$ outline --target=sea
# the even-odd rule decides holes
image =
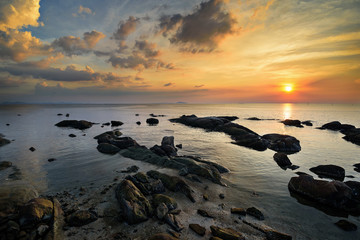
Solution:
[[[289,180],[296,175],[296,171],[306,172],[317,178],[309,169],[322,164],[334,164],[344,168],[347,176],[344,181],[360,181],[360,173],[354,171],[353,164],[360,163],[360,147],[343,139],[340,132],[316,129],[324,124],[333,121],[360,126],[360,104],[256,104],[138,104],[134,105],[118,104],[33,104],[0,105],[0,133],[13,142],[0,148],[0,161],[11,161],[17,170],[19,180],[8,177],[14,169],[0,170],[0,186],[12,181],[25,181],[31,183],[42,194],[54,194],[61,191],[92,185],[101,186],[112,181],[117,172],[140,162],[117,155],[107,155],[96,151],[97,141],[92,137],[115,128],[101,124],[114,120],[123,121],[123,125],[119,127],[124,136],[130,136],[140,144],[149,148],[156,144],[160,144],[163,136],[175,136],[175,144],[182,144],[183,148],[178,150],[178,155],[194,155],[206,160],[218,163],[228,168],[230,173],[223,174],[223,178],[228,187],[222,187],[227,206],[244,207],[254,206],[261,210],[265,216],[263,223],[285,233],[292,235],[293,239],[310,239],[345,240],[360,239],[360,229],[354,232],[345,232],[333,224],[341,219],[346,219],[354,223],[360,228],[360,216],[341,216],[305,201],[299,200],[291,195],[288,189]],[[232,144],[230,136],[220,132],[211,132],[170,122],[169,119],[191,114],[195,114],[199,117],[212,116],[237,116],[238,120],[233,121],[256,132],[261,135],[271,133],[287,134],[296,137],[300,142],[302,151],[288,156],[292,163],[300,167],[296,170],[282,170],[273,159],[274,150],[258,151]],[[99,123],[86,130],[80,130],[56,127],[55,124],[65,119],[84,120]],[[283,125],[280,121],[285,119],[311,120],[314,125],[301,128]],[[156,126],[147,126],[146,121],[150,114],[163,115]],[[255,121],[245,120],[250,117],[270,120]],[[30,146],[36,148],[34,152],[29,151]],[[70,138],[68,134],[76,134],[75,138]],[[48,162],[49,158],[56,158],[54,162]],[[137,125],[137,120],[143,124]]]

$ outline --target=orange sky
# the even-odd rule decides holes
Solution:
[[[360,95],[360,3],[356,1],[325,0],[303,1],[292,0],[286,1],[253,1],[249,0],[239,1],[212,0],[206,1],[109,1],[69,1],[10,0],[0,4],[0,66],[0,101],[52,102],[138,103],[178,102],[203,103],[270,102],[323,102],[360,103]],[[292,86],[292,92],[284,91],[284,85]]]

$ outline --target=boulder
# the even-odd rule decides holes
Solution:
[[[56,124],[55,125],[55,126],[60,127],[66,127],[78,129],[83,130],[92,127],[93,123],[83,120],[77,121],[79,120],[64,120]]]
[[[0,147],[5,145],[11,143],[11,141],[7,139],[0,136]]]
[[[50,222],[53,216],[53,211],[54,209],[53,202],[47,199],[41,198],[35,198],[26,203],[25,205],[20,207],[19,215],[21,216],[19,220],[20,226],[33,226],[40,222]]]
[[[68,226],[73,226],[78,227],[86,225],[97,220],[98,218],[97,214],[95,212],[87,210],[78,210],[70,215],[66,218],[66,222],[70,225]]]
[[[148,177],[145,173],[141,172],[136,173],[134,176],[136,179],[136,180],[142,183],[149,183],[150,181]]]
[[[231,208],[231,212],[232,214],[236,214],[245,216],[246,214],[246,210],[242,208]]]
[[[340,220],[334,224],[343,230],[346,231],[355,231],[357,230],[357,226],[353,223],[350,222],[346,220]]]
[[[346,135],[342,138],[344,139],[358,145],[360,145],[360,128],[355,128],[350,130],[344,131],[341,132],[345,134]]]
[[[122,170],[121,173],[130,173],[137,172],[139,169],[139,167],[135,165],[133,165],[129,167],[125,170]]]
[[[154,195],[153,196],[153,204],[154,208],[157,208],[160,204],[164,203],[170,211],[177,208],[177,204],[176,200],[166,195],[162,194],[156,194]]]
[[[298,128],[303,128],[303,125],[302,125],[300,120],[285,119],[284,121],[280,121],[285,125],[290,126],[300,127]]]
[[[334,121],[327,123],[323,125],[322,125],[321,129],[325,129],[332,130],[336,131],[341,130],[341,126],[342,124],[338,121]]]
[[[258,219],[259,220],[264,220],[264,216],[262,212],[256,208],[255,207],[251,207],[247,209],[246,210],[246,214],[250,215]]]
[[[273,157],[276,162],[278,165],[280,167],[284,169],[285,169],[291,166],[292,164],[288,157],[285,153],[275,153]]]
[[[121,211],[124,218],[129,224],[134,224],[142,222],[147,220],[152,214],[153,210],[149,201],[141,192],[131,181],[127,180],[123,180],[116,188],[115,193],[116,193],[116,197],[120,206]]]
[[[178,238],[176,238],[166,233],[159,233],[154,235],[153,235],[147,240],[178,240]]]
[[[290,153],[295,153],[300,151],[301,150],[300,141],[298,140],[294,137],[288,135],[274,134],[267,134],[262,136],[262,138],[268,141],[268,148],[269,148],[277,152]]]
[[[298,194],[312,201],[320,204],[324,206],[331,207],[351,213],[359,212],[360,208],[359,204],[354,204],[353,193],[352,189],[344,183],[336,180],[331,182],[323,180],[315,180],[312,176],[308,175],[301,175],[296,177],[292,177],[289,182],[288,187],[290,192]]]
[[[157,171],[152,170],[147,172],[147,175],[155,179],[160,179],[166,188],[174,192],[180,192],[187,196],[192,202],[196,202],[192,194],[193,191],[190,187],[185,181],[178,177],[174,176],[170,176],[166,174],[161,173]]]
[[[101,143],[97,146],[97,150],[102,153],[109,154],[114,154],[118,153],[121,149],[114,145],[107,143]]]
[[[8,161],[0,161],[0,170],[3,170],[12,166],[12,163]]]
[[[30,147],[29,149],[32,153],[33,152],[36,150],[34,147]]]
[[[69,134],[69,137],[73,138],[77,136],[74,134]]]
[[[179,221],[175,215],[169,213],[165,215],[163,219],[165,222],[177,232],[178,232],[182,231],[184,227],[183,226]]]
[[[240,233],[231,228],[223,228],[212,225],[210,228],[213,236],[218,237],[221,239],[226,240],[245,240],[245,237]]]
[[[314,172],[316,174],[320,177],[330,178],[336,180],[343,181],[345,177],[345,169],[339,166],[333,165],[329,164],[331,165],[320,165],[316,167],[310,168],[310,171]]]
[[[147,124],[151,126],[153,125],[157,125],[159,122],[159,120],[155,118],[148,118],[146,121]]]
[[[119,121],[113,121],[115,120],[111,121],[111,126],[114,127],[120,126],[123,125],[123,122]]]
[[[189,228],[195,232],[197,234],[201,236],[204,236],[206,232],[206,231],[205,227],[201,226],[198,224],[189,224]]]
[[[312,121],[308,120],[300,122],[304,125],[309,126],[313,126],[313,125]]]

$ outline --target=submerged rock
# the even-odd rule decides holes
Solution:
[[[122,215],[126,221],[130,224],[134,224],[139,223],[145,221],[152,216],[153,212],[152,206],[148,200],[141,192],[131,181],[127,180],[123,180],[117,187],[115,191],[117,199],[121,209]]]
[[[304,121],[301,122],[301,123],[307,126],[313,126],[313,125],[312,121],[308,120]]]
[[[268,148],[269,148],[277,152],[290,153],[295,153],[300,151],[301,150],[300,141],[294,137],[288,135],[276,134],[267,134],[262,136],[262,138],[267,140],[269,143]]]
[[[303,125],[302,125],[300,120],[285,119],[284,121],[280,121],[285,125],[290,126],[300,127],[298,128],[303,128]]]
[[[247,214],[252,216],[258,219],[259,220],[264,220],[264,216],[262,212],[256,208],[255,207],[251,207],[247,209],[246,208],[246,212]]]
[[[54,125],[56,126],[59,127],[68,127],[83,130],[92,127],[93,123],[89,122],[85,120],[64,120],[58,123]]]
[[[214,236],[224,240],[245,240],[245,237],[239,232],[231,228],[223,228],[212,225],[213,226],[210,226],[211,231]]]
[[[350,130],[344,131],[342,132],[346,135],[342,138],[344,139],[355,144],[360,145],[360,128],[355,128]]]
[[[331,165],[320,165],[316,167],[310,168],[310,171],[314,172],[316,174],[320,177],[330,178],[336,180],[343,181],[345,177],[345,169],[339,166],[333,165],[329,164]]]

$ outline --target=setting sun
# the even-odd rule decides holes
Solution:
[[[285,85],[287,86],[284,86],[284,91],[287,92],[292,92],[293,90],[293,86],[289,85]]]

